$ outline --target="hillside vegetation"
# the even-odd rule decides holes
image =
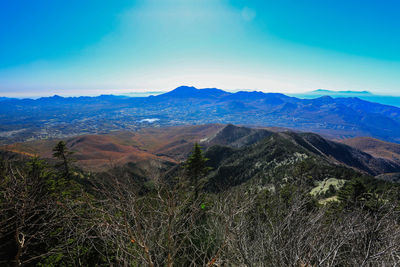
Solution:
[[[397,144],[386,142],[376,139],[368,137],[358,137],[356,138],[352,138],[348,139],[340,140],[340,142],[348,145],[365,152],[370,154],[375,157],[387,159],[395,162],[400,163],[400,144]]]
[[[321,157],[326,161],[351,167],[374,176],[383,174],[400,172],[400,163],[386,158],[377,157],[347,145],[326,139],[316,134],[296,132],[282,129],[249,128],[232,125],[214,124],[206,125],[168,127],[159,129],[151,128],[146,128],[136,132],[115,132],[103,135],[89,135],[74,137],[66,140],[66,144],[70,150],[75,152],[76,163],[79,167],[94,172],[105,171],[114,167],[120,167],[132,163],[145,167],[149,161],[157,165],[169,166],[186,159],[195,143],[200,143],[204,149],[217,145],[237,149],[249,146],[272,137],[272,140],[286,140],[287,146],[302,148],[298,151],[304,151]],[[51,149],[59,140],[42,140],[14,144],[1,147],[4,150],[24,154],[28,156],[37,155],[43,158],[52,159]],[[386,143],[388,147],[391,143]]]
[[[204,153],[197,144],[182,163],[156,164],[151,159],[145,169],[137,163],[114,167],[104,172],[90,173],[80,168],[75,161],[79,155],[71,152],[65,142],[58,142],[48,153],[54,157],[46,161],[27,155],[3,152],[0,167],[0,263],[5,266],[246,266],[389,266],[400,264],[400,185],[376,179],[367,172],[345,164],[323,150],[325,141],[315,136],[291,133],[275,133],[228,125],[203,142]],[[216,140],[229,140],[229,143],[216,144]]]

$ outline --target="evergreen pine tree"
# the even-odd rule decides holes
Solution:
[[[355,179],[346,183],[338,193],[338,199],[343,203],[349,205],[354,205],[359,201],[360,201],[362,196],[366,193],[367,193],[367,189],[361,180]]]
[[[69,176],[70,175],[70,171],[69,164],[72,160],[70,156],[74,152],[70,152],[67,147],[64,141],[59,141],[55,147],[53,149],[53,156],[61,160],[62,161],[59,165],[59,166],[63,166],[65,176]]]
[[[207,158],[205,158],[202,152],[201,147],[197,144],[199,143],[195,143],[192,154],[190,156],[187,160],[184,166],[186,175],[191,183],[195,188],[195,195],[197,198],[200,184],[200,180],[206,176],[210,169],[210,168],[206,166]]]

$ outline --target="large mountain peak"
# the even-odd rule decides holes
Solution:
[[[178,92],[182,93],[193,92],[197,92],[195,91],[200,90],[195,87],[191,86],[180,86],[171,91],[172,92]]]
[[[185,98],[212,98],[219,97],[231,94],[229,93],[224,91],[216,88],[210,88],[198,89],[194,87],[190,86],[180,86],[173,90],[159,96],[164,97]]]

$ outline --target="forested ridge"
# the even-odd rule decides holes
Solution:
[[[89,173],[74,166],[74,156],[61,141],[53,150],[54,162],[47,162],[36,157],[15,157],[10,154],[3,154],[0,167],[0,264],[6,266],[390,266],[400,263],[400,187],[396,184],[378,180],[366,174],[344,166],[332,164],[274,137],[241,149],[213,145],[205,152],[196,144],[191,155],[163,175],[142,175],[134,169],[118,167],[102,173]]]

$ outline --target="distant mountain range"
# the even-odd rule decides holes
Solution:
[[[4,143],[51,138],[65,138],[85,134],[107,133],[117,130],[124,130],[135,131],[145,127],[159,127],[190,124],[225,123],[262,127],[282,127],[319,133],[326,137],[340,139],[361,136],[368,136],[387,141],[400,143],[400,108],[371,102],[354,97],[346,98],[325,96],[313,99],[302,99],[277,93],[270,93],[241,91],[234,93],[227,92],[216,88],[198,89],[193,87],[181,86],[167,93],[148,97],[133,97],[106,95],[95,97],[71,97],[65,98],[58,96],[42,98],[36,100],[28,99],[11,99],[1,101],[0,110],[0,142]]]
[[[325,95],[345,95],[349,96],[354,95],[352,96],[358,95],[362,96],[369,95],[373,95],[371,92],[367,91],[335,91],[323,89],[318,89],[309,93],[309,94],[320,95],[324,96]]]
[[[382,104],[395,106],[400,108],[400,96],[378,95],[372,93],[367,91],[336,91],[320,89],[306,93],[296,94],[290,94],[291,96],[308,99],[312,99],[325,96],[338,97],[356,97],[367,101],[374,102]]]

